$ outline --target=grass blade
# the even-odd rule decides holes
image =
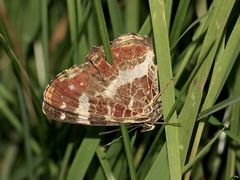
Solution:
[[[115,38],[119,36],[119,34],[123,34],[124,30],[123,25],[122,15],[121,14],[119,5],[118,5],[116,0],[107,0],[109,12],[110,14],[111,22],[113,30],[113,33]]]
[[[73,162],[67,176],[67,180],[74,180],[83,179],[89,166],[92,159],[94,155],[99,144],[100,140],[99,138],[94,138],[92,137],[97,137],[100,131],[98,128],[96,132],[96,128],[90,128],[82,142],[76,154]]]
[[[98,20],[98,22],[100,33],[104,48],[106,59],[111,65],[113,61],[112,59],[112,55],[111,51],[109,38],[106,24],[104,17],[101,1],[99,0],[94,0],[94,5],[96,12]]]
[[[172,78],[171,59],[169,43],[168,36],[168,28],[166,22],[164,1],[158,0],[149,1],[151,13],[152,22],[155,46],[158,69],[159,72],[161,72],[159,79],[161,89],[167,88],[169,90],[164,90],[162,94],[163,114],[166,118],[175,101],[174,90],[173,84],[166,85],[171,81]],[[169,167],[170,179],[175,179],[173,180],[181,179],[180,157],[179,146],[178,128],[169,126],[165,127],[167,144],[168,159],[169,163]],[[177,122],[176,112],[175,112],[169,122]]]
[[[224,130],[226,128],[223,128],[223,129],[219,131],[209,143],[198,153],[194,160],[191,160],[188,164],[183,167],[182,173],[185,173],[186,172],[201,159],[203,158],[210,149],[214,142],[216,142],[216,141],[220,135]]]
[[[127,33],[138,32],[139,28],[139,7],[140,1],[136,0],[132,0],[130,1],[126,1],[127,3],[126,2],[125,19],[125,23],[126,31]]]
[[[124,145],[126,153],[127,160],[130,174],[131,179],[133,180],[137,179],[136,176],[136,172],[134,166],[131,148],[130,141],[128,134],[128,129],[127,131],[126,125],[122,124],[120,125],[123,138]]]
[[[70,158],[70,156],[72,152],[73,148],[73,144],[71,143],[70,142],[67,146],[66,150],[62,163],[59,176],[59,180],[63,180],[66,179],[65,175],[67,167],[68,162]]]
[[[96,151],[97,155],[102,167],[106,177],[106,179],[111,180],[115,180],[115,178],[111,170],[111,168],[106,158],[106,155],[101,147],[98,147]]]
[[[48,2],[47,0],[43,0],[42,2],[41,0],[41,14],[42,32],[42,48],[43,60],[44,66],[43,64],[42,70],[37,70],[42,73],[42,78],[40,78],[40,74],[38,78],[42,80],[38,82],[44,84],[45,84],[46,80],[46,76],[47,77],[49,76],[46,74],[48,71],[48,63],[47,63],[49,59],[48,42],[48,29],[49,31],[48,24]],[[39,66],[35,67],[38,69]]]
[[[183,23],[185,20],[187,12],[190,2],[189,0],[181,0],[179,3],[175,18],[174,19],[173,25],[170,35],[170,43],[171,45],[175,43],[179,37],[183,28],[184,23]]]

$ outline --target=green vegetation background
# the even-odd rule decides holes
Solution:
[[[198,0],[194,1],[184,0],[175,1],[153,0],[146,1],[134,0],[90,0],[68,0],[64,1],[50,0],[0,0],[0,162],[0,179],[61,179],[165,179],[229,179],[239,177],[240,173],[240,89],[240,67],[239,62],[240,40],[240,18],[239,14],[240,4],[238,0]],[[129,132],[125,125],[121,125],[119,133],[112,133],[101,137],[98,133],[112,129],[59,123],[46,119],[41,110],[42,94],[49,81],[59,72],[74,65],[83,63],[86,56],[92,46],[104,45],[107,60],[111,61],[109,41],[125,33],[136,33],[149,36],[153,39],[157,64],[159,72],[159,83],[162,91],[163,111],[165,121],[181,123],[181,127],[171,126],[157,126],[154,131],[145,133]],[[124,137],[107,147],[103,146],[121,136]]]

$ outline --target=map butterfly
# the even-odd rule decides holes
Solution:
[[[143,127],[142,131],[148,131],[154,129],[156,123],[162,116],[162,106],[160,96],[157,74],[157,68],[154,62],[154,52],[150,38],[140,36],[136,34],[127,34],[117,38],[111,43],[111,47],[113,59],[111,66],[105,59],[103,46],[92,48],[86,58],[86,63],[72,67],[58,74],[48,85],[44,93],[44,100],[42,105],[42,109],[45,115],[50,119],[64,122],[88,125],[105,126],[117,126],[121,123],[128,124],[139,124]]]

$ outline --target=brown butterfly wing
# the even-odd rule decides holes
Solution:
[[[92,49],[86,59],[86,63],[82,65],[73,67],[62,72],[53,79],[44,92],[44,100],[42,108],[48,118],[60,121],[92,125],[117,125],[120,123],[141,123],[148,120],[148,107],[159,92],[158,87],[157,74],[157,70],[154,64],[154,55],[150,39],[146,37],[142,37],[134,34],[130,34],[118,37],[114,42],[113,40],[111,48],[113,57],[113,64],[111,65],[106,62],[102,46]]]

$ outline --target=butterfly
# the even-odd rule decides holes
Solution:
[[[162,107],[161,98],[159,90],[157,66],[154,63],[154,53],[150,37],[145,37],[135,34],[127,34],[117,37],[111,44],[113,63],[109,64],[106,60],[104,52],[103,46],[93,47],[85,58],[85,63],[77,66],[76,65],[59,73],[49,84],[44,91],[42,109],[44,113],[48,118],[62,122],[96,126],[118,126],[121,122],[128,125],[137,124],[142,125],[142,131],[149,131],[155,128],[155,124],[162,116]]]

